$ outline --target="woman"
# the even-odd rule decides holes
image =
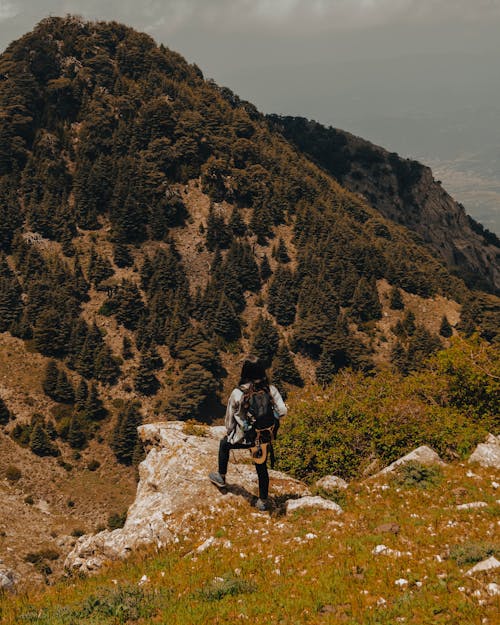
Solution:
[[[255,445],[255,429],[251,427],[248,409],[248,397],[250,393],[266,392],[271,402],[274,415],[274,437],[278,429],[280,419],[286,415],[287,409],[279,392],[275,386],[269,384],[264,365],[256,356],[248,355],[243,363],[239,385],[231,393],[227,406],[225,420],[227,435],[220,441],[218,462],[219,462],[218,472],[209,473],[209,479],[216,485],[223,488],[226,484],[225,479],[231,449],[247,449]],[[255,505],[259,510],[264,511],[268,506],[267,500],[268,496],[269,478],[266,459],[263,463],[255,463],[259,485],[259,497]]]

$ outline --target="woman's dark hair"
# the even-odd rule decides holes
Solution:
[[[251,382],[257,382],[263,386],[269,386],[269,381],[267,377],[265,366],[260,359],[254,355],[248,355],[243,362],[239,385]]]

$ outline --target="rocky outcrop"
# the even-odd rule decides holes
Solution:
[[[340,477],[332,475],[326,475],[316,482],[316,486],[321,489],[327,493],[333,493],[340,490],[344,490],[348,488],[348,483]]]
[[[178,540],[178,534],[185,533],[190,514],[209,507],[212,511],[234,503],[236,498],[244,498],[251,504],[257,491],[257,479],[253,464],[248,464],[248,451],[236,450],[227,475],[227,487],[223,493],[209,482],[207,475],[216,468],[219,439],[226,433],[223,427],[197,427],[196,434],[189,434],[189,426],[176,422],[147,424],[139,428],[139,434],[148,451],[147,457],[139,466],[139,481],[135,500],[128,512],[124,527],[113,531],[104,531],[94,535],[82,536],[66,559],[65,567],[70,570],[86,573],[95,571],[108,561],[125,558],[131,551],[145,545],[155,545],[159,547]],[[301,483],[277,471],[270,471],[272,494],[283,496],[308,494],[307,488]]]
[[[477,463],[484,467],[492,467],[500,470],[500,436],[496,436],[489,434],[486,442],[478,445],[472,454],[469,459],[469,463]]]
[[[466,572],[467,576],[473,575],[477,573],[490,571],[496,569],[500,567],[500,562],[493,556],[492,556],[480,562]]]
[[[344,513],[343,512],[342,508],[336,503],[318,496],[306,496],[296,499],[291,499],[286,502],[286,510],[287,514],[300,509],[311,508],[332,511],[338,514]]]
[[[374,477],[392,472],[400,465],[413,461],[426,465],[431,465],[438,464],[443,465],[444,463],[440,458],[438,454],[429,447],[424,445],[419,447],[401,458],[395,461],[377,474]]]

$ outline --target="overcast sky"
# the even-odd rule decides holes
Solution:
[[[407,156],[418,157],[433,163],[472,159],[485,177],[490,153],[500,157],[500,0],[0,0],[0,48],[4,49],[11,40],[32,29],[36,22],[48,15],[78,14],[91,19],[114,19],[150,33],[156,40],[182,53],[189,61],[197,63],[205,74],[256,104],[262,111],[301,115],[354,132]],[[500,171],[496,177],[500,199]]]

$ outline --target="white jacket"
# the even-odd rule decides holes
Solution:
[[[241,389],[247,389],[251,384],[246,384],[239,387],[235,388],[230,395],[227,405],[225,417],[225,426],[228,432],[227,437],[228,442],[232,444],[240,443],[244,439],[245,433],[243,427],[243,422],[246,416],[241,406],[244,393]],[[279,392],[275,386],[270,385],[269,388],[273,403],[273,407],[276,418],[280,419],[287,414],[287,408]]]

